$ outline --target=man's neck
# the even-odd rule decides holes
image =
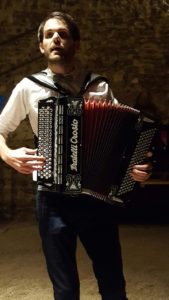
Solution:
[[[57,64],[53,64],[49,63],[48,66],[48,67],[53,73],[58,74],[62,74],[64,75],[72,73],[74,69],[75,69],[74,64],[65,65],[61,64],[63,65],[59,64],[61,65]]]

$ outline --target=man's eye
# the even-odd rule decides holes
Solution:
[[[69,37],[69,35],[67,31],[60,31],[59,34],[60,38],[65,39]]]
[[[45,34],[45,38],[51,38],[53,36],[53,32],[49,32]]]

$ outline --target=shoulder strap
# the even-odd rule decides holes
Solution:
[[[42,81],[39,79],[35,77],[33,76],[35,75],[30,75],[25,78],[27,78],[36,83],[40,85],[51,89],[55,91],[57,91],[57,88],[54,86],[46,82]]]
[[[68,90],[67,90],[57,83],[55,83],[51,80],[48,78],[47,77],[45,72],[41,72],[31,75],[27,76],[26,78],[27,78],[36,83],[40,85],[48,88],[57,92],[58,92],[63,95],[71,95],[71,92]]]
[[[28,79],[40,85],[48,88],[57,92],[58,92],[63,95],[72,95],[70,91],[64,88],[60,85],[61,84],[55,83],[47,77],[45,72],[41,72],[31,75],[27,76]],[[95,83],[99,81],[104,81],[108,83],[108,81],[106,77],[99,75],[95,73],[89,72],[86,76],[81,88],[77,96],[83,96],[87,89]]]
[[[99,81],[104,81],[108,83],[108,81],[106,77],[100,75],[95,73],[89,72],[86,76],[84,81],[80,90],[79,95],[83,95],[89,87],[93,85],[95,83]]]

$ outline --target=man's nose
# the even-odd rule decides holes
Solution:
[[[56,31],[53,36],[54,41],[56,42],[60,42],[60,37],[58,33]]]

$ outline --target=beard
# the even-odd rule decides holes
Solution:
[[[63,65],[68,64],[73,60],[75,52],[74,49],[70,48],[72,49],[55,49],[53,50],[49,53],[45,55],[47,59],[50,64],[56,64]]]

